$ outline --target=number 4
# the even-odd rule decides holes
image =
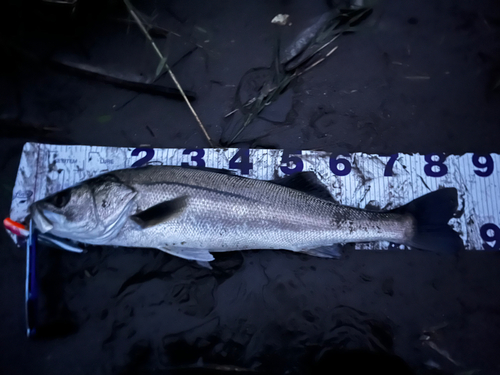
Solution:
[[[232,169],[238,169],[240,170],[242,175],[247,175],[249,174],[251,169],[253,169],[253,163],[250,162],[249,149],[239,149],[234,156],[230,159],[229,164],[229,168]],[[238,160],[239,159],[242,161],[238,162]]]

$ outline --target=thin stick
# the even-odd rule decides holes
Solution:
[[[210,137],[202,123],[194,109],[190,103],[184,92],[181,87],[172,71],[170,69],[167,63],[165,61],[165,66],[167,69],[172,79],[178,88],[194,116],[198,123],[201,129],[211,146],[211,147],[215,147],[214,143]]]
[[[237,112],[239,109],[237,108],[233,110],[224,116],[226,118]]]
[[[200,127],[203,133],[207,139],[211,147],[216,147],[206,130],[198,116],[185,94],[182,88],[167,63],[165,61],[165,67],[181,94],[194,116]],[[124,4],[125,3],[130,13],[138,25],[139,27],[151,44],[153,48],[162,62],[164,59],[164,57],[145,27],[128,0],[124,0]]]
[[[128,0],[124,0],[125,3],[130,13],[136,22],[139,27],[151,44],[155,51],[162,60],[163,56],[161,52],[156,45],[154,41],[150,35],[140,19],[133,9],[133,8],[129,1]]]

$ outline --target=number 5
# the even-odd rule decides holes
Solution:
[[[281,164],[280,168],[282,172],[289,175],[292,174],[302,172],[304,166],[302,161],[299,156],[290,156],[293,155],[301,155],[301,151],[291,150],[284,150],[282,155]],[[293,168],[289,168],[289,162],[294,164]]]

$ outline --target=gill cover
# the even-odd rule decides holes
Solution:
[[[96,217],[99,223],[108,229],[109,229],[118,223],[123,216],[128,214],[129,209],[133,199],[137,193],[134,189],[124,184],[117,178],[111,174],[100,176],[89,181],[88,183],[91,188],[93,197],[94,197]]]

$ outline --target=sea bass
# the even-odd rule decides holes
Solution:
[[[339,244],[385,240],[425,250],[444,252],[456,252],[463,247],[463,242],[447,223],[457,209],[457,193],[455,188],[441,189],[419,198],[400,208],[390,211],[371,211],[340,205],[334,202],[325,186],[318,180],[313,172],[302,172],[280,180],[266,181],[246,178],[216,170],[160,166],[149,166],[140,168],[116,170],[85,181],[32,204],[31,215],[36,227],[43,233],[88,244],[133,247],[155,248],[178,257],[205,262],[213,260],[212,252],[258,249],[282,249],[328,258],[340,257]]]

